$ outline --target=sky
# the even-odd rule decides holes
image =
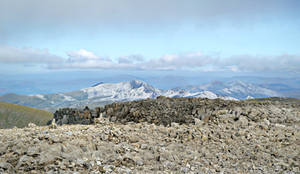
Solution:
[[[170,72],[175,75],[183,71],[201,73],[230,73],[234,75],[238,75],[243,73],[274,74],[274,76],[281,74],[296,76],[300,75],[300,0],[253,0],[249,1],[239,0],[151,0],[147,1],[135,0],[45,0],[0,0],[0,75],[16,75],[11,77],[25,78],[30,74],[36,74],[64,72],[68,72],[68,77],[74,73],[82,71],[107,73],[113,71],[133,75],[137,73],[144,74],[155,72]]]

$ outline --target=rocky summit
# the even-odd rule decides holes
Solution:
[[[237,101],[227,101],[219,99],[214,100],[195,98],[175,98],[159,97],[155,99],[149,99],[131,102],[115,103],[93,109],[86,108],[82,110],[69,108],[60,109],[54,115],[54,120],[47,126],[41,127],[31,124],[21,129],[16,128],[0,130],[0,173],[196,173],[278,173],[295,174],[300,173],[300,100],[291,101],[287,99],[272,99]]]

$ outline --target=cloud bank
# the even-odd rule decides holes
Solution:
[[[0,46],[0,62],[3,63],[14,64],[18,63],[25,64],[55,64],[60,63],[64,60],[62,58],[53,54],[49,53],[47,49],[43,49],[23,48],[19,48],[8,46]]]
[[[147,24],[147,23],[174,22],[189,20],[208,20],[222,18],[226,18],[230,20],[243,20],[243,18],[252,18],[267,14],[272,15],[280,13],[290,14],[299,13],[298,8],[300,4],[298,0],[253,0],[249,1],[233,0],[220,1],[218,0],[189,0],[185,1],[179,0],[153,0],[149,1],[131,0],[112,0],[108,1],[104,0],[63,0],[65,1],[57,0],[46,1],[32,0],[21,1],[17,0],[10,0],[8,1],[0,1],[0,21],[18,21],[26,18],[28,23],[50,23],[54,22],[63,24],[64,23],[69,24],[92,23],[96,22],[110,24],[115,23],[117,24],[130,22],[131,23],[140,23]]]
[[[134,55],[124,56],[114,59],[99,56],[92,52],[84,49],[82,49],[75,51],[71,51],[67,53],[67,58],[57,56],[50,53],[46,50],[27,48],[22,49],[13,47],[0,47],[0,63],[5,64],[25,64],[45,65],[50,69],[106,69],[129,70],[139,70],[143,71],[152,70],[193,70],[200,71],[221,72],[225,71],[234,72],[289,72],[300,73],[300,56],[287,54],[275,56],[253,55],[239,55],[228,57],[222,57],[206,55],[199,52],[179,54],[167,54],[157,58],[147,59],[140,55]]]
[[[160,30],[163,27],[178,27],[186,23],[195,24],[201,27],[209,25],[212,26],[221,22],[238,23],[254,23],[262,19],[266,20],[275,19],[285,16],[292,19],[296,19],[300,14],[299,10],[300,2],[297,0],[251,0],[247,1],[239,0],[228,0],[224,1],[216,0],[153,0],[149,1],[133,0],[72,0],[51,0],[47,1],[33,0],[0,0],[0,38],[5,39],[13,38],[15,34],[35,32],[46,28],[51,30],[55,29],[54,33],[59,34],[61,28],[66,28],[72,30],[75,28],[93,27],[116,29],[129,29],[140,28],[147,29],[156,28]]]

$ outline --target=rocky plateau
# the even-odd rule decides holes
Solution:
[[[155,99],[148,99],[130,102],[115,103],[93,109],[86,108],[82,110],[71,108],[66,108],[55,111],[53,122],[46,126],[37,126],[30,123],[26,128],[0,129],[0,173],[119,173],[192,173],[196,174],[215,173],[273,173],[296,174],[300,172],[300,104],[298,100],[292,102],[287,100],[256,100],[234,101],[218,99],[186,98],[177,98],[159,97]]]

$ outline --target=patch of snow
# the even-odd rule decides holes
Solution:
[[[239,101],[239,100],[233,97],[226,96],[224,97],[222,96],[218,97],[224,100],[228,100]]]
[[[253,99],[255,98],[251,96],[247,96],[246,98],[247,100],[249,99]]]
[[[223,90],[225,93],[232,94],[231,90],[227,88],[224,88]]]
[[[35,97],[39,98],[43,100],[45,100],[47,99],[43,96],[45,95],[38,94],[36,95],[32,95]]]
[[[63,97],[64,97],[64,100],[67,101],[74,101],[77,100],[73,98],[73,97],[62,94],[58,94]]]

